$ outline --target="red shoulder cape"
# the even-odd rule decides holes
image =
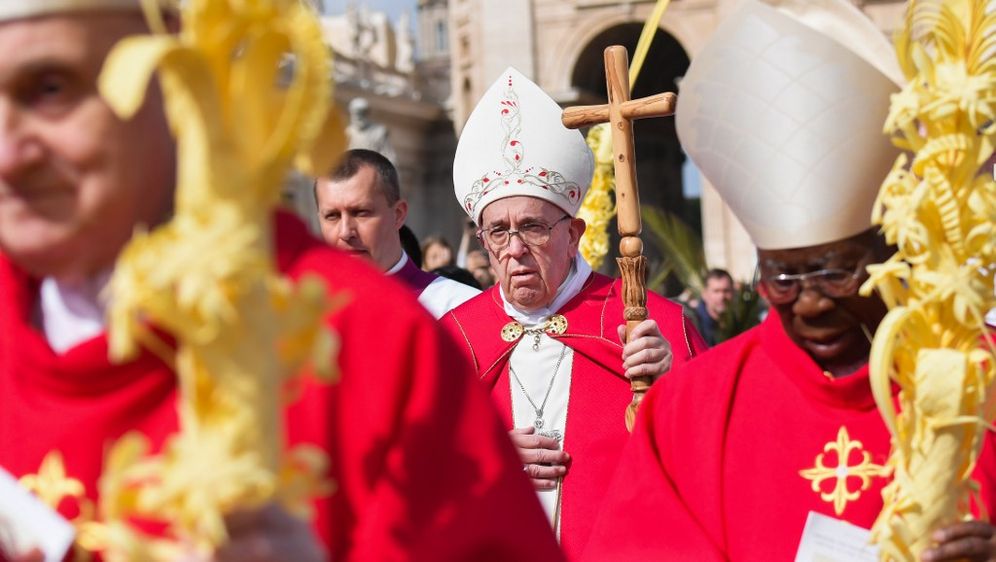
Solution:
[[[593,272],[579,294],[558,311],[567,318],[568,327],[565,333],[556,337],[575,351],[564,448],[572,455],[572,463],[563,482],[560,537],[562,546],[569,558],[578,555],[586,542],[603,494],[628,435],[624,422],[624,412],[631,399],[628,380],[623,376],[620,342],[616,330],[623,317],[623,306],[620,296],[621,282]],[[505,342],[500,337],[500,329],[512,319],[504,312],[499,290],[497,285],[446,314],[441,320],[457,340],[464,343],[480,378],[490,391],[507,428],[511,429],[511,400],[509,391],[508,358],[517,342]],[[706,348],[698,332],[684,319],[682,307],[652,292],[648,292],[647,306],[650,317],[658,322],[662,333],[672,345],[675,368]]]

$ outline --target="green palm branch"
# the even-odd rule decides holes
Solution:
[[[646,287],[657,291],[664,283],[668,276],[672,275],[697,298],[704,286],[704,277],[707,270],[702,240],[695,231],[675,215],[649,205],[641,206],[644,225],[650,241],[662,254],[662,262],[650,278]]]
[[[733,298],[719,320],[719,329],[717,335],[717,342],[722,342],[735,336],[758,324],[760,320],[761,313],[764,307],[764,302],[757,289],[756,281],[749,284],[744,284],[740,289],[736,291]]]
[[[647,288],[660,292],[669,275],[673,275],[688,291],[683,296],[689,300],[698,299],[704,287],[707,268],[702,240],[698,234],[677,216],[652,206],[644,205],[642,209],[643,222],[649,243],[658,249],[662,257],[661,263],[648,278]],[[756,283],[744,283],[736,293],[720,320],[717,342],[731,338],[758,324],[764,303],[756,288]]]

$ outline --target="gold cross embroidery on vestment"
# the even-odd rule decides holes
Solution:
[[[825,444],[823,451],[817,455],[814,467],[798,472],[802,477],[811,481],[812,490],[820,494],[822,500],[833,503],[835,515],[841,516],[848,502],[857,500],[862,492],[870,488],[871,478],[888,475],[888,468],[871,462],[871,454],[863,448],[863,444],[857,440],[851,440],[846,427],[841,426],[835,440]],[[837,466],[826,466],[824,459],[828,452],[835,452],[837,459]],[[824,481],[832,478],[836,479],[833,490],[825,493],[821,486]],[[848,477],[860,478],[860,487],[853,491],[848,488]],[[854,465],[849,464],[849,458],[852,451],[860,451],[861,461]]]
[[[84,497],[85,491],[83,484],[79,480],[68,476],[65,467],[61,454],[57,451],[51,451],[44,457],[37,474],[30,474],[22,476],[19,481],[24,488],[33,493],[44,503],[55,510],[64,498],[80,499]]]
[[[44,457],[37,473],[24,475],[19,480],[20,485],[33,494],[43,503],[56,512],[64,501],[73,501],[79,513],[70,522],[77,529],[77,540],[73,546],[74,560],[86,562],[92,559],[90,552],[82,545],[96,530],[93,520],[95,513],[95,505],[86,495],[85,487],[81,481],[68,475],[61,452],[53,450]]]

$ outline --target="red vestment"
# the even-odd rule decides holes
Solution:
[[[582,559],[594,561],[668,560],[793,561],[808,513],[812,511],[869,529],[882,508],[881,492],[887,477],[871,475],[868,489],[862,489],[861,473],[879,472],[868,464],[885,465],[890,448],[890,436],[878,412],[869,385],[867,366],[846,377],[832,379],[787,336],[777,315],[771,314],[763,324],[709,351],[657,383],[645,399],[637,423]],[[990,435],[974,473],[981,483],[981,501],[992,507],[992,485],[996,472]],[[847,492],[858,496],[837,505],[820,497],[821,493],[832,494],[841,474]],[[846,429],[846,441],[852,446],[846,459],[829,445],[841,438],[841,428]],[[816,467],[819,453],[825,469],[799,474]],[[846,473],[837,468],[843,460],[848,466]],[[813,490],[814,476],[824,477],[816,482],[819,492]]]
[[[496,414],[454,345],[411,296],[411,291],[354,258],[331,249],[311,237],[297,220],[281,214],[277,221],[277,263],[280,270],[295,278],[307,273],[324,278],[332,294],[347,294],[350,302],[332,315],[330,322],[341,340],[341,381],[333,385],[305,383],[300,399],[287,410],[288,442],[316,444],[328,452],[337,492],[317,501],[315,528],[335,560],[560,560],[562,555]],[[157,447],[177,428],[174,374],[149,352],[124,365],[109,365],[104,333],[61,354],[54,353],[31,321],[39,287],[0,254],[0,465],[17,477],[37,472],[44,455],[55,449],[64,456],[68,476],[81,480],[90,499],[96,499],[96,486],[107,445],[127,431],[140,430]],[[77,506],[63,504],[63,514],[72,517]]]
[[[623,374],[621,345],[616,331],[623,319],[623,306],[620,294],[621,282],[593,272],[580,292],[557,312],[567,318],[568,326],[564,334],[551,336],[574,350],[573,364],[564,448],[573,458],[562,484],[560,532],[561,545],[570,559],[579,555],[587,540],[603,495],[628,435],[624,421],[624,412],[632,397],[629,382]],[[452,331],[457,341],[465,341],[479,376],[491,391],[491,395],[504,419],[507,428],[512,429],[508,360],[518,341],[505,343],[500,336],[501,328],[512,320],[505,312],[499,290],[496,286],[445,315],[440,321]],[[673,366],[680,366],[707,346],[683,315],[682,307],[652,292],[647,293],[647,305],[650,317],[656,320],[664,337],[672,344]]]

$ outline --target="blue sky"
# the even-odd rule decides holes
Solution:
[[[701,197],[701,184],[700,173],[690,158],[686,158],[682,168],[683,188],[683,192],[686,198],[694,198]]]
[[[353,0],[356,5],[364,5],[371,11],[379,11],[387,13],[392,21],[396,22],[400,14],[407,10],[414,21],[416,0],[367,0],[357,1]],[[344,13],[350,0],[320,0],[324,7],[325,13],[332,15],[336,15]]]

